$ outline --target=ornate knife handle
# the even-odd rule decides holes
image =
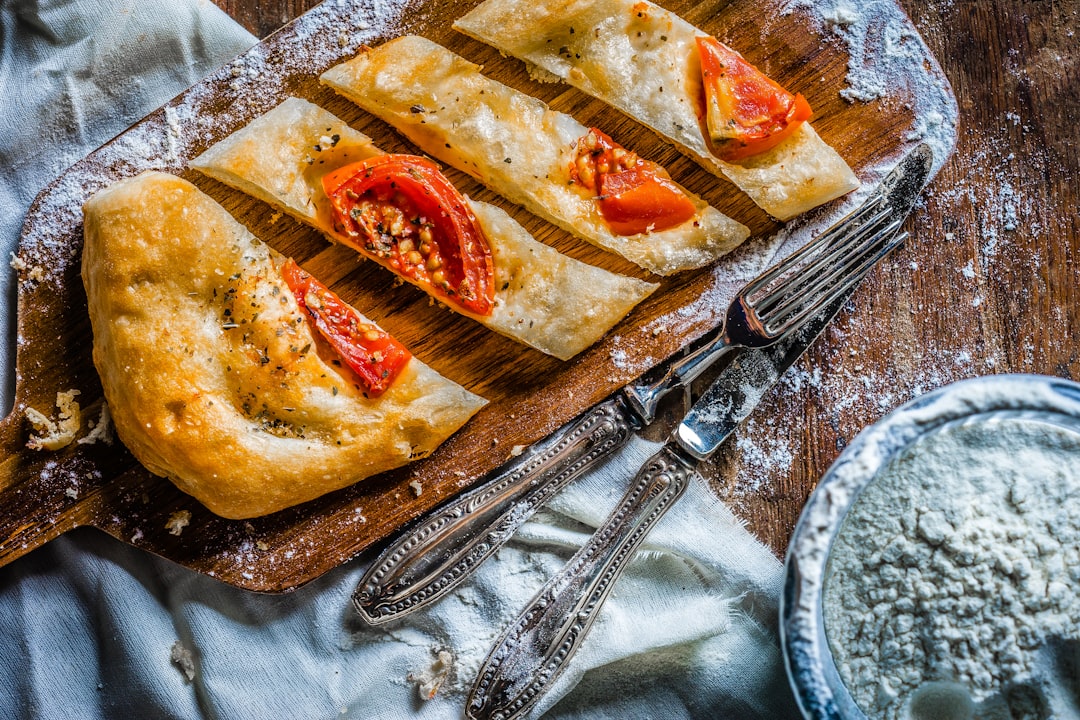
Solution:
[[[510,720],[527,712],[560,674],[585,637],[614,584],[651,528],[686,489],[694,470],[670,446],[666,446],[646,462],[615,510],[587,543],[560,572],[547,583],[505,633],[485,661],[467,703],[466,715],[473,720]]]
[[[371,624],[385,623],[431,604],[462,583],[482,562],[496,552],[531,515],[569,483],[626,442],[635,428],[621,395],[601,403],[483,483],[455,499],[402,536],[384,550],[359,583],[353,595],[354,607]]]

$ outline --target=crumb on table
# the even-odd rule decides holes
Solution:
[[[190,524],[191,516],[191,512],[187,510],[180,510],[171,514],[165,526],[169,530],[170,534],[178,536],[182,533],[183,529]]]
[[[58,450],[72,443],[81,425],[81,409],[75,397],[80,394],[80,390],[71,390],[64,392],[57,392],[56,405],[58,409],[58,419],[54,420],[31,406],[24,411],[36,434],[32,434],[27,443],[28,448],[36,450]]]

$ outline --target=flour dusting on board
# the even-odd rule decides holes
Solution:
[[[848,54],[846,87],[840,90],[840,96],[851,102],[866,102],[899,96],[909,96],[919,106],[915,108],[915,123],[903,140],[928,142],[936,154],[936,171],[951,154],[955,141],[959,111],[943,77],[926,69],[923,61],[931,54],[898,5],[882,0],[817,0],[781,0],[781,14],[805,13],[824,36],[842,42]]]

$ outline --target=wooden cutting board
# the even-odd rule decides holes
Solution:
[[[15,410],[0,423],[0,562],[7,563],[75,526],[95,526],[121,540],[237,586],[266,593],[290,590],[337,566],[499,466],[521,448],[542,438],[718,323],[734,291],[770,259],[790,251],[797,242],[733,187],[704,171],[647,130],[604,105],[562,85],[532,83],[522,64],[453,31],[449,25],[476,2],[413,2],[378,17],[361,0],[321,4],[167,104],[64,173],[38,196],[26,219],[20,245]],[[412,150],[393,130],[318,85],[318,73],[353,54],[361,44],[374,45],[405,33],[422,34],[485,66],[486,73],[608,132],[626,146],[667,166],[674,178],[753,230],[752,240],[716,266],[669,279],[601,342],[568,363],[551,359],[433,305],[414,287],[396,284],[390,274],[262,204],[186,169],[186,161],[292,94],[326,107],[391,151]],[[91,359],[91,335],[80,271],[82,201],[109,183],[151,168],[173,172],[195,182],[274,248],[293,257],[406,344],[433,368],[489,399],[490,404],[430,458],[269,517],[246,521],[223,520],[140,466],[119,442],[75,443],[55,452],[28,449],[27,406],[56,417],[56,393],[76,389],[84,421],[97,419],[102,405],[100,384]],[[865,178],[877,178],[904,150],[905,136],[919,119],[912,96],[923,83],[897,83],[881,99],[853,103],[841,98],[850,59],[844,44],[800,9],[781,14],[746,0],[694,2],[675,0],[664,4],[741,51],[766,72],[807,96],[815,111],[814,127]],[[536,237],[577,258],[626,274],[649,277],[624,261],[597,250],[496,197],[461,174],[447,172],[467,194],[503,206]],[[829,204],[794,224],[812,230],[825,226],[851,207],[850,198]],[[947,91],[947,83],[929,55],[922,69]],[[176,513],[191,513],[187,526],[174,534],[167,526]]]

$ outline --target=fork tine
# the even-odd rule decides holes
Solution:
[[[813,284],[823,271],[835,266],[848,257],[869,237],[873,236],[892,216],[888,207],[882,203],[875,203],[864,208],[873,213],[852,219],[856,222],[844,222],[828,231],[826,241],[812,248],[813,252],[793,263],[784,263],[776,268],[781,272],[773,273],[766,284],[757,286],[744,296],[757,312],[764,313],[787,299],[805,294],[807,287]]]
[[[829,248],[838,237],[843,237],[855,227],[862,225],[871,225],[875,222],[880,222],[881,213],[888,209],[886,199],[882,194],[865,203],[838,223],[792,254],[772,269],[760,275],[745,288],[742,295],[749,300],[766,288],[773,285],[774,281],[790,272],[825,249]]]
[[[865,252],[867,247],[880,239],[880,233],[884,225],[891,217],[891,213],[886,209],[875,215],[867,222],[836,243],[828,247],[809,263],[801,264],[778,278],[765,296],[760,299],[748,296],[747,303],[755,314],[762,318],[775,312],[777,307],[782,307],[806,298],[812,298],[819,292],[815,289],[824,282],[841,273]]]
[[[781,335],[830,303],[861,280],[879,261],[907,239],[908,233],[895,234],[902,224],[901,220],[895,220],[877,232],[865,246],[847,262],[822,278],[801,297],[770,313],[768,320],[764,323],[766,331],[772,335]]]

